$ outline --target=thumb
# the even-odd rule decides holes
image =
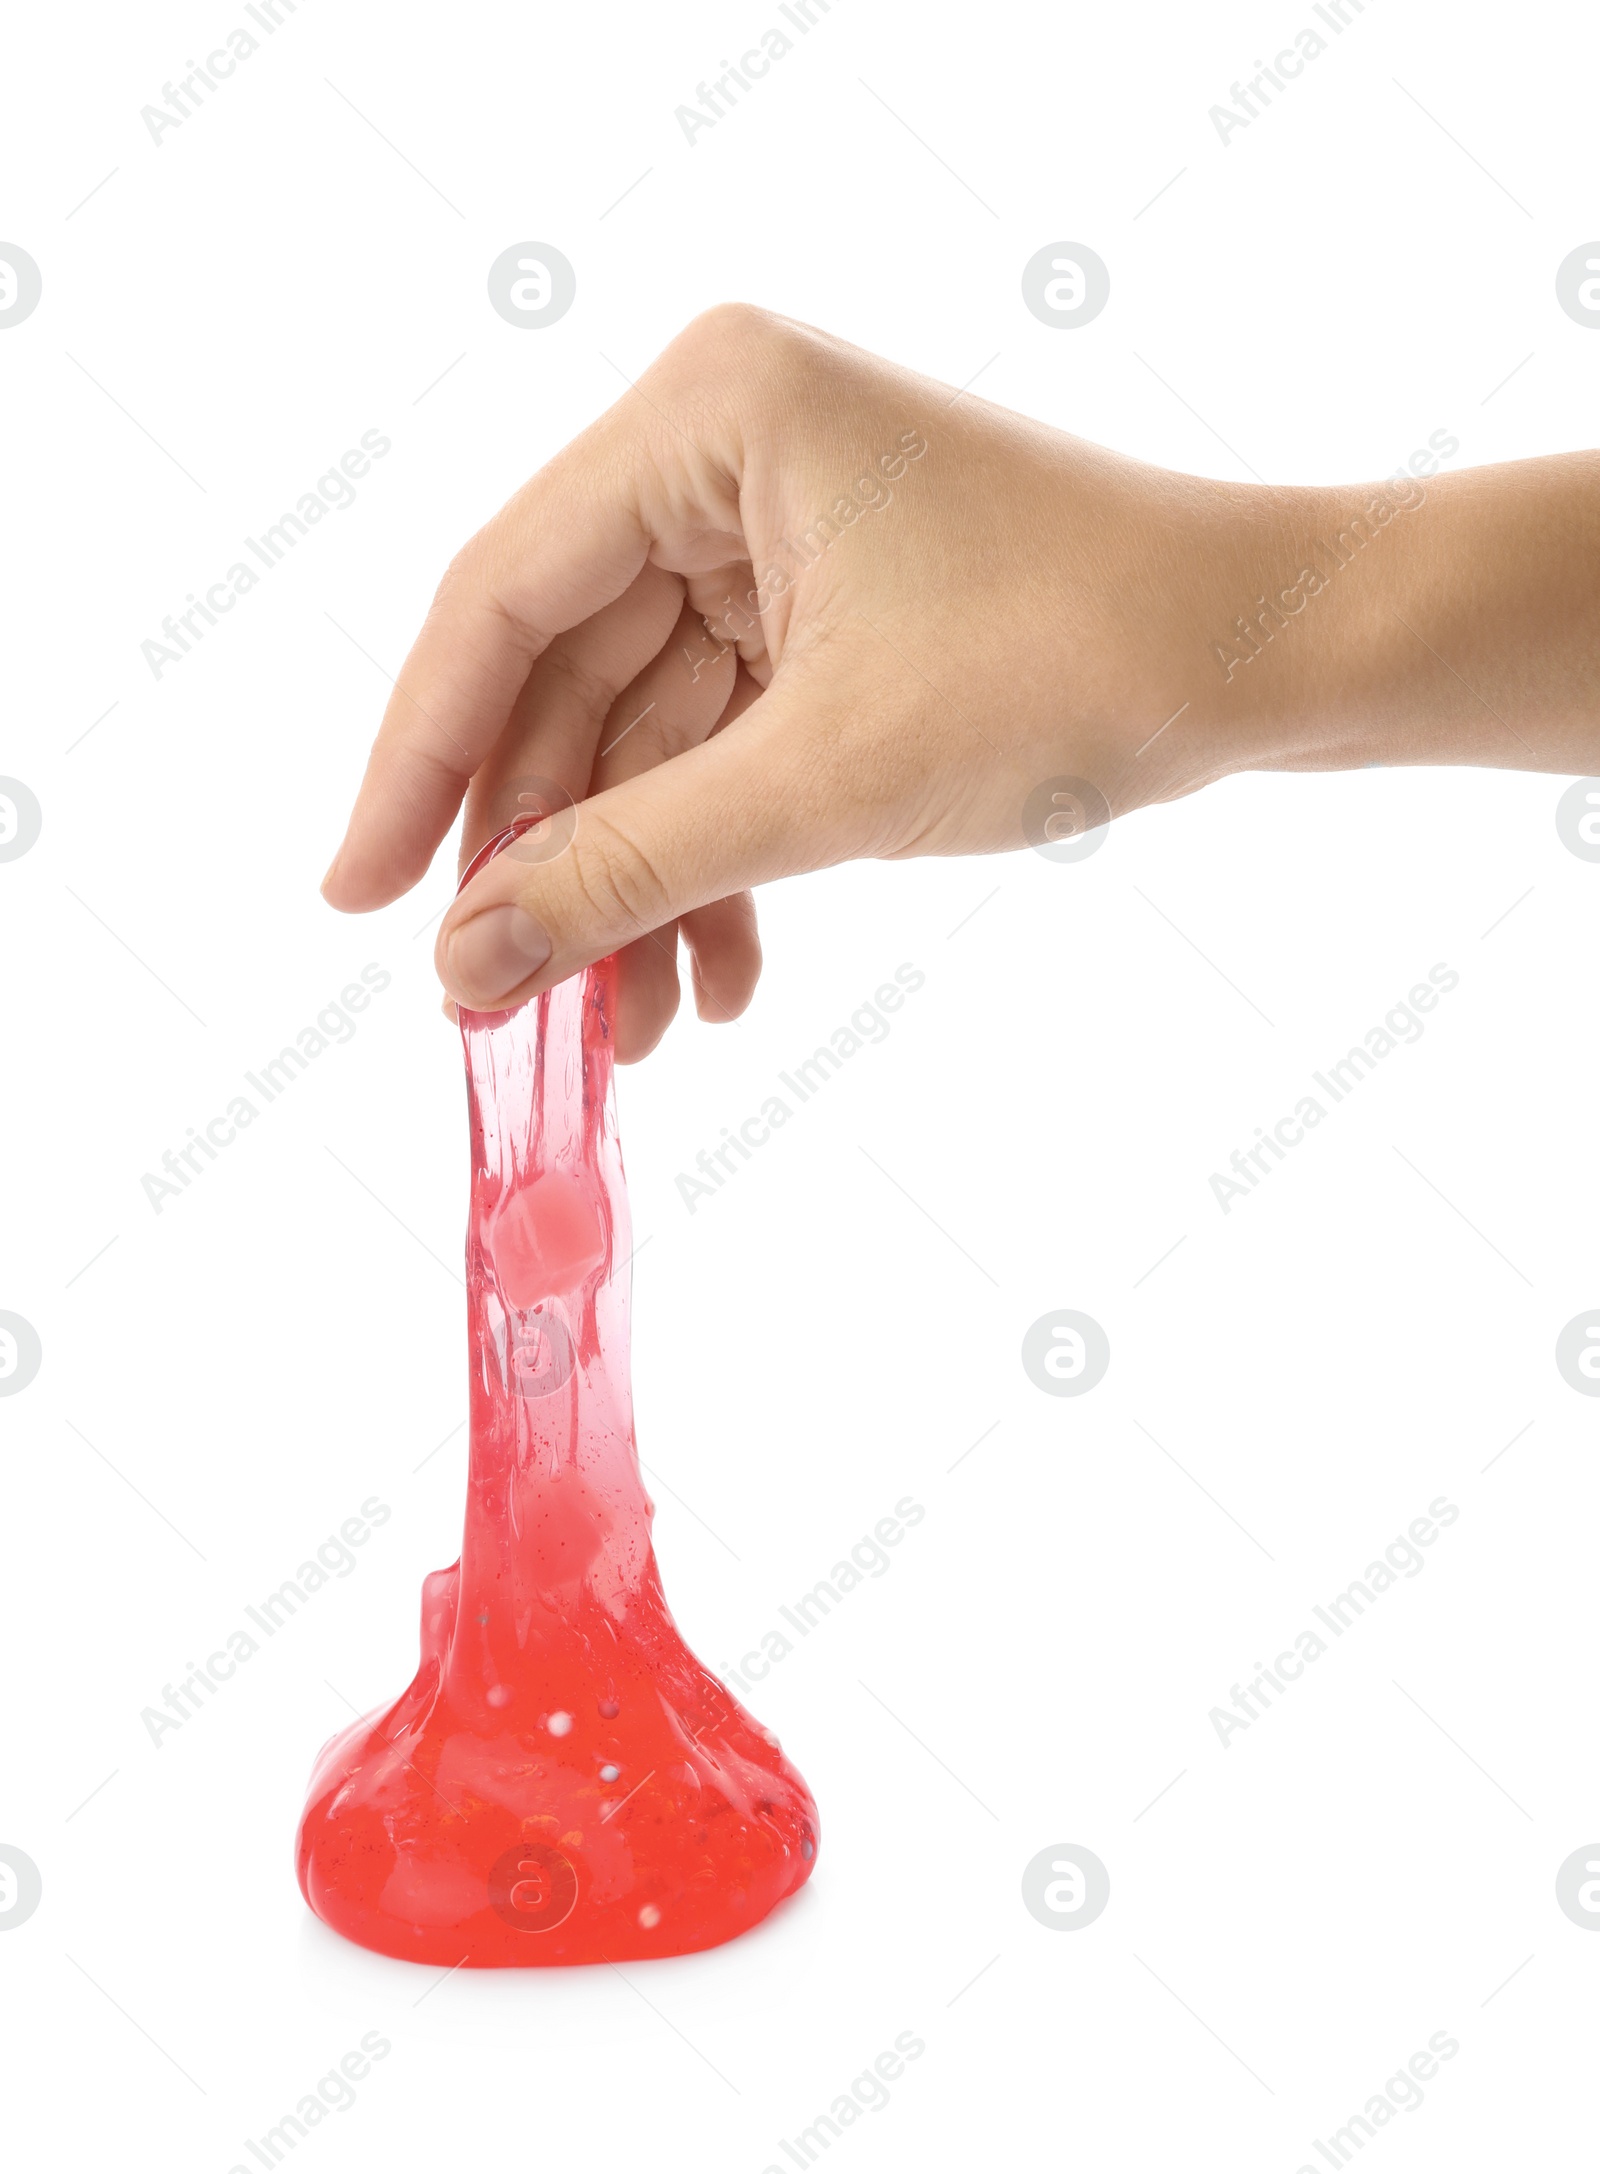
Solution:
[[[845,717],[828,718],[828,682],[818,673],[810,690],[776,682],[737,722],[691,750],[590,799],[499,853],[465,886],[442,920],[434,960],[445,989],[459,1003],[477,1010],[512,1008],[624,945],[704,905],[771,879],[839,862],[864,849],[844,794],[836,791],[819,752],[839,745]]]

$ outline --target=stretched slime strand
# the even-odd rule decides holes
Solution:
[[[471,1122],[472,1186],[467,1250],[471,1448],[461,1560],[424,1581],[418,1674],[398,1700],[338,1734],[318,1757],[297,1843],[299,1881],[309,1906],[334,1929],[369,1949],[427,1963],[489,1967],[569,1964],[685,1953],[722,1943],[754,1925],[810,1875],[819,1835],[814,1801],[777,1743],[685,1646],[666,1604],[649,1536],[653,1512],[638,1470],[628,1367],[630,1230],[612,1087],[612,959],[512,1012],[460,1013]],[[525,818],[484,847],[466,876],[522,835]]]

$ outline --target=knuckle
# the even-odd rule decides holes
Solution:
[[[521,646],[542,648],[550,639],[507,600],[503,592],[515,586],[515,562],[508,560],[503,538],[492,523],[475,533],[451,558],[436,587],[428,615],[432,619],[471,628],[488,616],[503,621],[511,638]]]
[[[673,915],[666,884],[645,847],[613,818],[590,815],[586,825],[586,852],[576,857],[574,875],[592,914],[607,927],[618,930],[628,939],[648,934]]]
[[[778,399],[808,363],[808,344],[804,330],[781,316],[745,302],[718,303],[689,322],[652,367],[660,371],[664,388],[685,390],[696,385],[708,388],[714,413],[736,392],[743,409],[753,401],[759,407]]]
[[[448,613],[458,600],[474,585],[477,560],[477,538],[473,537],[456,551],[446,566],[436,586],[430,609],[430,616]]]
[[[557,685],[570,700],[585,711],[597,711],[603,715],[618,692],[611,675],[597,669],[572,646],[557,639],[544,653],[540,661],[540,672]]]
[[[678,337],[679,342],[721,350],[730,346],[747,347],[769,336],[778,321],[768,312],[744,301],[726,301],[711,306],[691,320]]]

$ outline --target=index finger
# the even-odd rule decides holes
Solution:
[[[321,886],[329,903],[345,911],[366,911],[387,903],[419,881],[454,818],[469,780],[500,736],[533,663],[555,637],[617,598],[637,576],[651,546],[635,488],[642,446],[606,416],[543,467],[468,544],[450,566],[393,687],[342,844]]]

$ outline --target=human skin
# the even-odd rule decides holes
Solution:
[[[749,1004],[761,967],[751,887],[849,860],[1020,849],[1028,796],[1053,779],[1087,780],[1118,818],[1240,771],[1445,763],[1578,774],[1600,771],[1600,452],[1575,453],[1374,486],[1240,486],[1149,467],[901,369],[816,330],[740,305],[723,305],[690,324],[616,405],[537,473],[452,561],[399,677],[323,895],[342,911],[379,908],[419,881],[466,795],[461,864],[513,816],[529,779],[551,780],[578,804],[538,858],[497,857],[444,914],[435,957],[448,997],[480,1009],[517,1004],[609,952],[620,952],[617,1056],[634,1060],[653,1047],[678,1007],[677,933],[683,935],[702,1018],[731,1019]]]

